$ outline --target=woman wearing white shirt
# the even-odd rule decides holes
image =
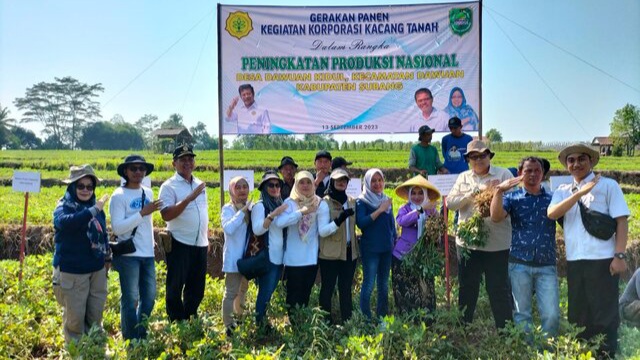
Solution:
[[[221,223],[224,234],[223,259],[222,270],[225,274],[225,291],[222,302],[222,312],[223,322],[227,330],[227,336],[231,334],[236,325],[232,313],[240,314],[244,305],[248,282],[238,271],[237,261],[243,257],[250,216],[249,209],[252,202],[248,201],[249,186],[246,180],[240,175],[231,179],[229,183],[229,190],[231,201],[221,209]]]
[[[284,259],[286,277],[286,300],[290,314],[294,307],[308,306],[310,294],[317,274],[318,246],[318,228],[316,211],[321,199],[315,193],[313,175],[306,170],[296,173],[294,186],[289,197],[285,202],[287,208],[283,214],[276,219],[275,226],[282,228],[287,228],[287,240],[285,244]]]
[[[283,182],[276,173],[269,171],[264,174],[258,188],[261,192],[260,199],[253,207],[251,211],[251,222],[253,233],[257,236],[264,235],[265,240],[269,253],[270,267],[267,273],[257,278],[258,290],[256,301],[256,320],[259,325],[269,327],[265,322],[265,317],[268,304],[281,276],[283,259],[283,242],[286,235],[286,229],[282,229],[276,226],[274,222],[281,213],[286,209],[287,205],[283,203],[280,193]]]

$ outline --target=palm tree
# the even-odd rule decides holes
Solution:
[[[10,111],[6,106],[4,109],[0,103],[0,146],[4,145],[7,141],[9,137],[10,133],[10,128],[14,126],[15,119],[9,117]]]

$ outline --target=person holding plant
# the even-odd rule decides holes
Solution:
[[[269,329],[269,326],[265,318],[268,305],[281,277],[283,268],[284,242],[287,236],[287,228],[283,229],[275,224],[275,220],[285,211],[288,205],[283,203],[280,192],[283,182],[274,171],[266,171],[258,187],[260,191],[260,199],[253,207],[251,211],[251,222],[253,233],[257,236],[262,236],[264,245],[268,247],[270,265],[268,272],[257,278],[258,290],[256,301],[256,320],[259,326]]]
[[[249,190],[249,184],[242,176],[236,176],[229,181],[229,190],[231,201],[221,208],[221,225],[224,233],[223,260],[222,270],[225,274],[225,291],[222,302],[222,317],[226,330],[227,335],[231,335],[236,324],[233,318],[233,313],[240,314],[244,306],[248,284],[247,280],[238,270],[237,261],[243,257],[249,231],[251,201],[248,200]]]
[[[103,312],[107,295],[107,268],[110,261],[110,257],[104,205],[108,198],[106,194],[96,201],[95,188],[100,181],[89,164],[81,166],[71,166],[69,177],[62,182],[68,184],[65,194],[58,202],[53,214],[55,250],[53,260],[53,289],[57,301],[63,308],[63,327],[65,342],[77,341],[94,326],[102,328]]]
[[[317,268],[319,241],[318,233],[317,210],[321,200],[315,193],[313,174],[307,171],[301,171],[296,174],[294,186],[289,197],[285,202],[287,207],[283,214],[276,219],[275,225],[280,228],[286,228],[288,235],[283,260],[285,266],[286,292],[286,302],[291,316],[293,308],[308,306],[310,296],[317,274]]]
[[[130,155],[125,158],[124,162],[118,165],[116,173],[126,180],[124,185],[115,189],[111,197],[109,209],[111,220],[112,229],[119,242],[124,241],[132,241],[135,247],[134,252],[121,255],[114,254],[113,263],[114,269],[118,271],[121,291],[120,305],[121,311],[121,325],[123,339],[142,339],[146,337],[146,329],[142,322],[150,316],[154,306],[156,293],[156,280],[153,227],[152,213],[158,210],[162,204],[160,200],[153,201],[153,193],[151,189],[142,185],[142,179],[154,171],[154,165],[147,162],[141,155]]]
[[[384,192],[384,177],[381,169],[373,168],[366,172],[364,178],[363,191],[356,202],[356,223],[362,232],[360,248],[362,256],[363,274],[363,279],[360,297],[360,308],[364,315],[371,319],[370,300],[374,285],[377,281],[377,303],[376,315],[381,318],[388,314],[388,285],[390,274],[392,253],[394,242],[397,236],[392,207],[392,201]]]
[[[409,268],[403,264],[403,260],[409,255],[419,241],[429,241],[423,238],[427,218],[439,214],[435,208],[440,195],[436,187],[422,176],[418,175],[397,187],[395,191],[398,196],[409,201],[398,210],[396,221],[401,227],[401,233],[397,240],[393,250],[392,267],[393,293],[396,306],[400,312],[408,313],[412,310],[423,308],[432,313],[436,309],[435,276],[425,278],[419,274],[417,267]]]
[[[483,141],[475,140],[468,144],[465,156],[470,165],[470,169],[460,174],[447,198],[448,209],[455,211],[459,210],[459,226],[456,241],[459,266],[458,274],[459,284],[458,306],[463,312],[463,322],[472,323],[483,273],[496,328],[503,329],[508,321],[512,321],[512,303],[509,285],[508,269],[509,249],[511,241],[511,223],[509,217],[498,223],[490,221],[489,204],[477,201],[498,184],[513,177],[509,170],[491,165],[491,160],[495,155]],[[467,229],[467,224],[477,224],[476,229]],[[483,236],[475,235],[482,232]]]
[[[349,178],[348,173],[342,168],[337,168],[332,171],[327,192],[318,209],[318,221],[320,240],[319,262],[321,275],[321,286],[319,298],[320,307],[330,315],[331,311],[332,298],[336,283],[338,283],[340,310],[342,322],[347,321],[352,316],[352,286],[359,253],[358,239],[355,234],[355,200],[346,194]]]

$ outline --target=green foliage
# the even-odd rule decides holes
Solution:
[[[107,150],[142,150],[145,146],[144,140],[139,130],[132,125],[125,122],[96,122],[89,125],[83,129],[81,137],[77,144],[79,148],[90,150],[102,149]]]
[[[483,247],[487,244],[489,232],[484,218],[478,212],[474,212],[471,218],[464,221],[459,222],[457,232],[457,236],[462,239],[467,247],[479,248]],[[468,257],[469,253],[467,251],[463,251],[463,256]],[[468,248],[463,248],[463,250],[468,250]]]
[[[544,340],[539,327],[534,330],[534,346],[529,346],[521,329],[510,324],[499,337],[494,327],[486,293],[481,293],[474,323],[461,326],[461,313],[455,306],[450,309],[446,306],[442,279],[437,278],[438,311],[431,315],[418,311],[402,316],[388,316],[379,323],[369,321],[357,310],[351,320],[339,326],[327,324],[322,311],[314,307],[295,310],[290,321],[295,325],[290,325],[284,303],[284,288],[279,285],[270,306],[269,315],[274,331],[267,334],[256,327],[253,317],[256,289],[254,283],[250,284],[245,313],[239,317],[239,325],[230,338],[225,335],[220,312],[225,281],[208,278],[198,318],[190,321],[170,323],[166,316],[164,303],[166,270],[164,263],[157,263],[157,294],[155,307],[148,322],[149,330],[147,340],[127,342],[123,340],[120,333],[119,302],[120,295],[118,273],[111,270],[108,283],[109,290],[104,315],[104,332],[94,328],[76,344],[65,348],[62,333],[61,310],[54,298],[51,288],[51,254],[26,257],[24,269],[24,283],[19,287],[17,276],[19,266],[17,261],[0,261],[0,358],[72,358],[101,359],[106,357],[118,359],[144,359],[148,358],[179,359],[201,358],[270,359],[274,358],[293,359],[480,359],[589,359],[598,343],[587,343],[577,340],[578,329],[563,320],[561,324],[561,334],[557,339]],[[640,338],[638,330],[621,325],[620,350],[625,359],[639,356],[638,342]],[[566,302],[566,282],[561,281],[561,298]],[[310,302],[315,306],[317,297],[317,287]],[[428,325],[423,322],[430,315],[434,324]],[[356,283],[353,294],[356,298],[359,287]],[[566,317],[566,307],[562,307],[563,317]]]
[[[503,141],[503,138],[501,132],[494,128],[491,128],[493,129],[489,129],[486,133],[485,136],[490,142],[495,143],[499,143]]]
[[[630,104],[626,104],[623,108],[617,110],[611,124],[610,122],[611,137],[614,143],[614,155],[621,154],[623,153],[628,156],[633,156],[635,152],[635,146],[640,144],[640,108]]]

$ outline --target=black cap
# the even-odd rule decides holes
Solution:
[[[175,160],[183,156],[196,156],[193,152],[193,147],[189,145],[184,144],[175,148],[173,152],[173,159]]]
[[[431,134],[436,131],[435,130],[430,128],[428,125],[424,125],[420,127],[418,131],[419,135],[419,141],[422,136],[423,135],[427,133],[431,133]]]
[[[326,158],[330,160],[331,162],[332,158],[331,153],[325,150],[321,150],[316,153],[314,161],[319,159],[320,158]]]
[[[146,169],[146,176],[152,173],[154,169],[154,165],[152,163],[148,163],[143,156],[139,155],[132,154],[125,158],[123,163],[119,164],[117,168],[117,172],[121,177],[125,177],[124,171],[126,167],[130,164],[141,164],[145,165]]]
[[[293,159],[289,156],[284,156],[281,160],[281,162],[278,168],[278,170],[279,170],[286,165],[290,165],[294,166],[297,170],[298,166]]]
[[[457,117],[453,117],[449,119],[448,123],[448,127],[451,128],[457,128],[462,126],[462,124],[461,120]]]
[[[350,165],[353,163],[351,162],[346,161],[346,159],[342,157],[337,157],[332,160],[332,161],[331,169],[333,170],[337,168],[339,168],[343,166]]]

